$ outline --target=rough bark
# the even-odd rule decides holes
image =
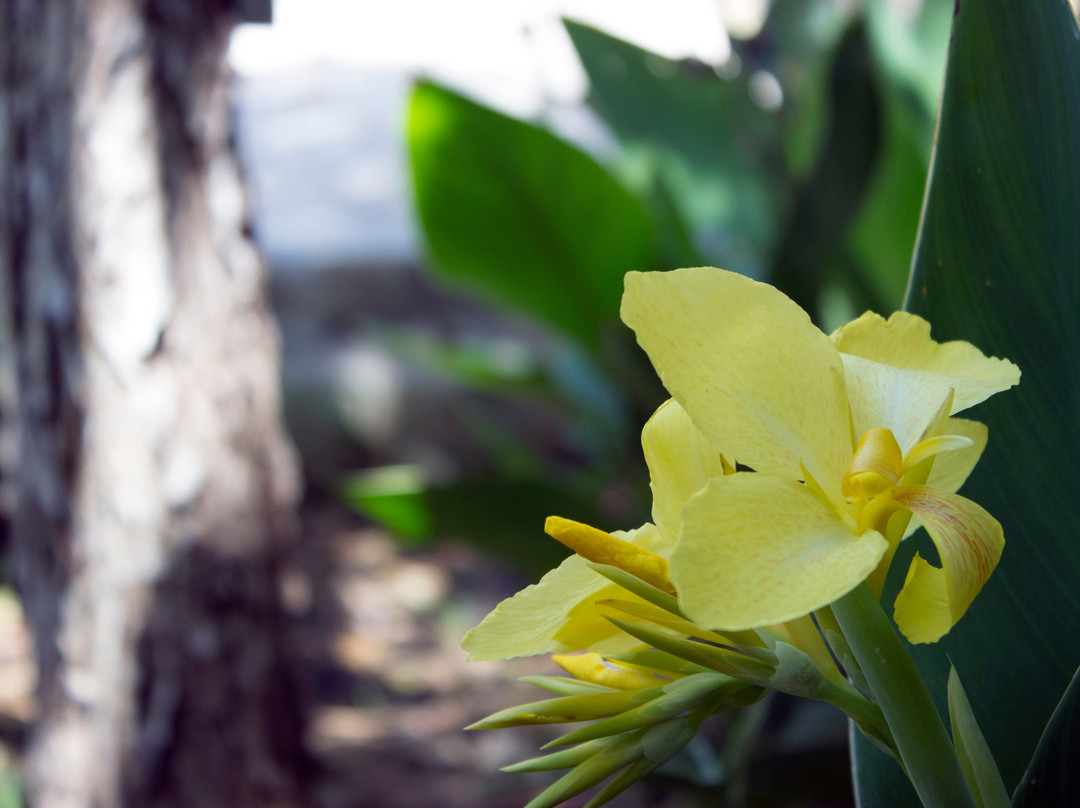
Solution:
[[[267,312],[265,269],[246,235],[244,196],[230,137],[225,49],[234,14],[229,0],[0,0],[0,274],[9,300],[18,365],[19,497],[12,537],[18,581],[37,641],[40,711],[28,757],[29,786],[36,806],[271,806],[300,804],[299,716],[286,664],[275,571],[278,550],[294,529],[296,464],[279,422],[276,333]]]

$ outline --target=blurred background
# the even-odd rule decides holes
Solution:
[[[280,335],[280,384],[284,419],[303,473],[300,521],[272,567],[282,611],[288,685],[299,706],[304,804],[330,807],[523,806],[551,777],[500,774],[497,768],[533,755],[548,734],[523,730],[465,734],[460,727],[496,709],[541,697],[515,677],[551,669],[544,659],[466,665],[459,638],[498,602],[558,563],[565,550],[542,534],[543,518],[554,513],[609,529],[631,528],[649,519],[649,495],[637,436],[664,392],[617,314],[624,272],[713,264],[776,284],[828,331],[868,309],[889,313],[902,303],[929,160],[953,0],[684,0],[650,4],[607,0],[403,0],[379,4],[331,0],[273,0],[273,22],[241,22],[228,43],[230,121],[248,194],[247,225],[268,266],[268,294]],[[844,720],[819,705],[773,700],[716,725],[655,777],[616,800],[618,806],[841,806],[851,804]],[[3,747],[0,807],[24,804],[24,757],[38,711],[35,655],[14,581],[16,562],[0,599],[0,734]],[[9,521],[19,504],[14,328],[4,322],[4,505]],[[262,3],[246,3],[240,10],[258,20]]]

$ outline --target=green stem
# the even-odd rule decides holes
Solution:
[[[832,610],[885,717],[908,775],[925,808],[975,808],[952,744],[939,715],[915,667],[895,630],[867,585],[863,584],[832,605]]]
[[[845,682],[845,687],[828,680],[819,695],[822,700],[838,708],[850,717],[862,731],[885,747],[892,750],[893,756],[898,756],[894,739],[879,707],[865,698],[849,683]]]

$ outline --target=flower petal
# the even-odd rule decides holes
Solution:
[[[585,653],[570,655],[553,655],[552,660],[569,673],[578,679],[595,684],[622,690],[636,690],[661,684],[666,684],[674,674],[666,671],[667,677],[663,679],[650,669],[609,659],[598,653]]]
[[[621,653],[641,646],[639,641],[623,633],[605,618],[597,602],[614,598],[635,598],[623,589],[592,570],[584,558],[573,554],[545,575],[538,584],[529,586],[499,604],[481,623],[466,634],[461,646],[469,652],[470,661],[492,660],[545,653],[593,650],[609,653]],[[647,547],[655,546],[660,540],[654,525],[648,524],[637,530],[614,534]]]
[[[932,468],[926,484],[929,488],[948,493],[954,493],[959,490],[977,463],[987,443],[988,431],[984,424],[964,419],[948,418],[941,427],[941,435],[958,435],[972,440],[973,446],[940,453],[935,456]]]
[[[960,489],[977,463],[987,443],[988,431],[984,424],[964,419],[952,418],[944,418],[939,431],[943,436],[954,435],[965,437],[972,441],[971,446],[935,454],[930,473],[925,483],[928,488],[945,493],[955,493]],[[914,533],[922,524],[919,518],[909,510],[907,514],[910,518],[903,535],[905,539]],[[911,482],[920,482],[916,479]]]
[[[670,560],[672,577],[680,596],[680,606],[699,624],[720,630],[740,630],[790,621],[830,603],[854,588],[874,570],[888,546],[884,538],[873,529],[857,536],[836,511],[801,484],[775,475],[739,473],[713,480],[683,508],[683,531]]]
[[[931,327],[925,319],[906,312],[895,312],[887,320],[869,311],[830,335],[840,353],[859,357],[901,369],[940,375],[943,386],[955,388],[956,394],[951,414],[961,411],[1017,384],[1020,378],[1020,368],[1006,360],[986,356],[974,346],[964,341],[936,342],[930,337]]]
[[[872,428],[883,427],[890,430],[905,455],[919,440],[925,430],[932,424],[950,391],[950,378],[941,374],[905,369],[848,354],[842,355],[854,434],[860,436]]]
[[[711,445],[707,437],[694,425],[685,411],[674,399],[670,399],[657,410],[644,427],[642,434],[642,443],[649,472],[653,501],[652,518],[662,535],[673,540],[678,537],[681,525],[680,512],[686,501],[706,484],[710,478],[723,475],[726,471],[719,453]]]
[[[901,632],[913,643],[935,642],[950,630],[963,615],[990,576],[1000,557],[1004,544],[1001,525],[979,505],[958,495],[942,493],[924,486],[899,486],[892,494],[897,503],[913,512],[925,526],[938,551],[942,566],[936,569],[917,554],[910,567],[904,585],[895,602],[894,617]]]
[[[801,480],[800,459],[826,490],[839,492],[839,482],[851,457],[852,447],[841,360],[830,340],[812,324],[805,312],[775,288],[713,267],[627,274],[621,314],[624,322],[633,329],[668,390],[711,441],[714,448],[757,470]]]

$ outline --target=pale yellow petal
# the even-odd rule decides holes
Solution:
[[[968,438],[972,441],[972,446],[946,452],[936,455],[926,484],[929,488],[948,493],[954,493],[959,490],[977,463],[987,443],[988,431],[984,424],[964,419],[948,418],[941,429],[943,435],[957,435]]]
[[[943,454],[963,449],[972,449],[975,445],[973,440],[963,436],[951,434],[940,434],[923,440],[916,444],[904,460],[903,469],[908,471],[921,463]]]
[[[727,473],[719,453],[715,450],[706,436],[694,425],[685,411],[674,399],[670,399],[657,410],[644,427],[642,437],[645,459],[649,469],[653,502],[652,513],[653,521],[663,535],[674,540],[679,536],[681,507],[690,497],[706,485],[709,479]]]
[[[590,650],[615,653],[631,650],[639,645],[639,641],[623,633],[605,618],[597,602],[614,598],[629,599],[635,597],[588,567],[588,561],[574,554],[545,575],[538,584],[527,587],[501,603],[477,626],[467,633],[462,643],[471,661],[490,660],[545,653]],[[637,530],[615,534],[654,547],[659,541],[655,527],[647,525]]]
[[[913,643],[935,642],[948,632],[964,614],[998,563],[1004,544],[1001,526],[993,517],[977,504],[955,494],[945,494],[923,486],[901,486],[892,493],[897,502],[917,515],[929,533],[938,551],[942,567],[936,568],[917,555],[908,571],[905,583],[895,602],[894,617],[902,633]]]
[[[666,272],[628,273],[621,317],[632,328],[667,388],[717,449],[756,470],[800,479],[800,460],[827,490],[838,494],[840,479],[851,457],[852,443],[840,356],[828,338],[814,326],[804,311],[776,289],[734,273],[707,267]]]
[[[945,493],[955,493],[960,489],[977,463],[987,443],[988,431],[984,424],[964,419],[954,418],[946,418],[940,428],[943,435],[958,435],[972,440],[971,446],[935,455],[929,476],[925,483],[928,488]],[[921,525],[919,518],[909,511],[911,518],[904,532],[905,537],[912,535]]]
[[[682,535],[671,557],[671,571],[684,611],[699,624],[720,630],[739,630],[787,622],[828,604],[850,591],[872,572],[889,545],[882,536],[871,529],[856,537],[848,523],[804,485],[773,475],[742,473],[714,479],[684,507]]]
[[[942,385],[955,388],[956,392],[952,413],[959,412],[1017,384],[1020,378],[1020,368],[1006,360],[985,356],[978,348],[964,341],[936,342],[931,338],[931,325],[921,317],[905,312],[896,312],[886,320],[873,312],[868,312],[832,334],[832,340],[843,354],[853,355],[903,369],[940,375]]]
[[[873,428],[882,427],[891,430],[904,455],[912,448],[937,416],[944,400],[950,393],[950,379],[941,374],[905,369],[847,354],[842,355],[854,433],[858,436]]]

